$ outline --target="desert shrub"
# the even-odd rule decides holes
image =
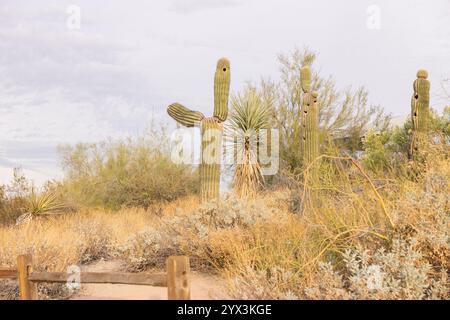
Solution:
[[[448,276],[450,253],[449,219],[450,169],[447,154],[441,150],[432,155],[424,168],[423,177],[415,181],[399,179],[391,186],[379,188],[393,225],[380,209],[373,211],[377,204],[369,205],[367,201],[363,202],[369,210],[361,207],[354,197],[360,193],[363,198],[373,202],[369,193],[363,189],[352,193],[346,190],[334,194],[330,193],[315,207],[309,204],[297,221],[282,225],[282,233],[267,220],[264,228],[250,228],[252,235],[245,238],[245,242],[235,247],[234,266],[227,265],[228,275],[233,279],[231,293],[234,298],[267,299],[449,299]],[[333,209],[332,203],[339,207]]]
[[[386,171],[390,169],[390,165],[389,161],[390,153],[386,145],[388,143],[390,135],[386,131],[379,133],[374,132],[373,130],[369,130],[365,136],[363,141],[364,153],[361,158],[361,160],[365,167],[374,172],[381,172]]]
[[[106,225],[101,221],[92,220],[88,225],[81,220],[77,220],[71,225],[72,230],[82,241],[79,250],[79,263],[87,263],[112,256],[111,250],[112,244],[111,227]]]
[[[441,138],[441,142],[450,143],[450,106],[446,106],[443,110],[441,115],[436,110],[432,109],[430,119],[430,128],[431,132],[437,133]]]
[[[226,248],[223,237],[232,234],[238,239],[249,228],[274,216],[281,220],[283,216],[280,211],[270,207],[261,200],[243,201],[231,195],[227,195],[218,203],[214,201],[200,205],[189,212],[182,212],[178,210],[172,215],[161,217],[152,227],[148,227],[132,235],[119,244],[115,245],[116,255],[125,259],[130,270],[143,270],[148,267],[163,266],[167,257],[174,254],[184,254],[193,257],[203,267],[209,268],[213,266],[217,267],[234,261],[228,251],[233,247]]]
[[[313,286],[306,289],[304,293],[309,299],[331,299],[335,298],[360,299],[447,299],[449,290],[447,274],[445,270],[435,273],[432,266],[425,260],[421,251],[417,249],[416,239],[399,239],[394,241],[391,249],[387,250],[382,247],[371,253],[366,250],[360,249],[346,250],[343,255],[345,265],[339,272],[329,263],[321,263]]]
[[[38,286],[38,296],[40,300],[50,300],[54,299],[59,300],[64,300],[70,298],[74,292],[79,289],[77,289],[73,290],[68,288],[66,284],[60,283],[39,283]]]
[[[266,219],[274,213],[260,201],[256,200],[249,203],[242,201],[231,195],[227,195],[218,203],[214,201],[200,205],[189,212],[183,212],[176,210],[175,214],[156,218],[153,227],[147,227],[132,235],[120,243],[114,245],[115,255],[125,259],[129,270],[138,271],[151,267],[164,265],[166,258],[172,254],[186,254],[203,260],[207,264],[222,264],[224,257],[220,252],[220,248],[214,246],[212,239],[219,234],[227,231],[250,227],[259,221]]]
[[[419,184],[410,182],[405,185],[405,193],[403,197],[398,200],[395,206],[395,213],[397,217],[398,225],[398,230],[403,234],[415,239],[417,246],[430,265],[437,269],[450,270],[450,230],[449,226],[450,220],[450,170],[448,161],[438,160],[435,163],[427,164],[431,166]]]
[[[193,232],[199,238],[206,238],[211,232],[219,230],[227,230],[237,228],[247,228],[262,220],[263,221],[273,216],[278,216],[281,220],[282,216],[281,211],[269,206],[262,199],[246,200],[238,198],[232,194],[226,194],[223,198],[218,201],[214,200],[210,202],[202,204],[188,213],[184,213],[178,210],[175,215],[163,218],[161,223],[163,228],[177,231],[178,236],[181,236],[185,233]],[[180,229],[181,225],[185,229]]]
[[[71,210],[63,202],[61,195],[57,192],[55,187],[56,183],[49,181],[40,188],[36,188],[33,183],[27,180],[20,168],[14,168],[13,180],[7,185],[0,186],[0,224],[23,223],[39,216],[65,213]]]
[[[116,210],[122,207],[148,207],[152,204],[163,201],[171,201],[188,194],[197,192],[198,186],[198,175],[194,169],[185,165],[176,164],[171,161],[167,139],[163,131],[138,138],[121,141],[109,141],[97,144],[79,144],[73,147],[69,146],[61,146],[62,164],[66,175],[62,186],[68,202],[76,205],[101,206]]]
[[[204,234],[201,230],[216,229],[228,229],[236,227],[247,227],[255,224],[258,220],[267,218],[274,213],[274,210],[270,210],[265,204],[258,200],[250,202],[243,201],[228,193],[222,200],[210,202],[202,205],[193,213],[188,216],[188,223],[196,228],[200,235]]]
[[[231,296],[236,299],[251,300],[298,300],[299,296],[293,291],[290,288],[292,282],[298,283],[298,277],[292,271],[278,267],[266,270],[255,270],[250,267],[247,267],[241,276],[235,277],[232,280],[232,285]]]
[[[391,246],[372,246],[370,241],[359,246],[346,249],[337,260],[331,256],[326,255],[318,261],[316,269],[311,269],[305,274],[291,265],[277,261],[266,255],[264,264],[250,264],[232,272],[231,295],[237,299],[449,299],[448,268],[439,268],[432,265],[427,257],[427,250],[420,245],[420,241],[403,233],[402,238],[394,240]],[[448,248],[436,247],[441,253],[449,250]]]
[[[410,137],[412,129],[412,124],[409,118],[403,125],[390,128],[377,132],[373,130],[368,131],[363,140],[363,152],[360,159],[366,169],[377,176],[387,178],[398,178],[407,177],[416,179],[419,176],[418,171],[424,170],[420,168],[413,168],[409,160],[410,154]],[[429,130],[429,143],[423,152],[423,160],[427,159],[426,155],[434,152],[433,149],[440,145],[443,146],[450,144],[449,125],[450,127],[450,108],[446,107],[441,115],[432,109],[430,113]],[[421,164],[415,163],[416,166]]]
[[[17,281],[13,280],[5,280],[4,278],[0,284],[0,300],[17,300],[19,296],[19,287]]]
[[[9,185],[0,185],[0,224],[10,223],[16,221],[14,220],[27,211],[27,197],[31,189],[31,185],[22,172],[19,168],[14,168],[13,180]]]
[[[161,249],[163,249],[162,237],[160,233],[153,228],[147,228],[134,235],[132,235],[121,245],[116,249],[125,260],[129,270],[138,271],[144,270],[146,268],[153,265],[157,265],[157,262],[163,262],[165,255],[161,257]]]
[[[443,111],[440,115],[436,110],[432,109],[430,110],[429,127],[430,136],[435,138],[430,140],[433,143],[450,144],[450,108],[448,105]],[[391,130],[391,134],[389,140],[393,151],[402,153],[406,156],[409,152],[410,142],[410,136],[412,129],[412,124],[411,119],[408,118],[406,122],[401,126],[396,127]]]

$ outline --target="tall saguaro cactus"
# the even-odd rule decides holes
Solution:
[[[312,162],[319,156],[319,115],[317,101],[318,93],[311,91],[311,72],[309,67],[306,66],[301,68],[301,86],[304,94],[303,96],[301,112],[301,139],[300,143],[304,166],[308,166]],[[314,172],[317,171],[313,169]]]
[[[201,201],[204,202],[219,198],[220,172],[220,166],[223,128],[222,123],[227,119],[228,113],[228,104],[230,84],[230,64],[229,60],[225,58],[220,58],[217,63],[214,81],[214,111],[212,117],[206,118],[201,112],[193,111],[185,107],[178,103],[171,104],[168,108],[168,114],[180,124],[187,127],[192,127],[196,125],[201,125],[201,136],[202,140],[201,147],[200,184]]]
[[[429,73],[425,70],[419,70],[417,73],[417,78],[413,84],[413,88],[414,92],[411,101],[412,132],[411,143],[411,148],[410,152],[412,157],[415,158],[419,151],[421,145],[425,141],[428,129],[429,115],[430,87],[430,83],[427,79]]]

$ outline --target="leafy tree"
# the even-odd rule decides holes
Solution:
[[[312,73],[312,88],[319,93],[318,102],[322,147],[327,148],[324,142],[335,143],[340,147],[354,153],[361,145],[361,138],[370,127],[381,132],[389,126],[390,116],[386,115],[381,107],[368,105],[368,94],[364,87],[354,89],[350,87],[343,90],[337,88],[335,80],[331,77],[324,77],[319,74],[315,66],[316,54],[308,49],[296,49],[288,54],[281,54],[278,58],[280,66],[281,80],[277,82],[265,79],[261,80],[260,88],[263,99],[272,99],[274,103],[274,122],[280,130],[281,143],[280,148],[280,155],[287,168],[296,172],[302,165],[301,161],[302,157],[299,153],[301,96],[300,75],[301,66],[307,65],[311,66]]]

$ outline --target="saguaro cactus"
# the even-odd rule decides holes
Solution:
[[[230,82],[230,62],[225,58],[221,58],[217,63],[214,81],[214,108],[213,117],[206,118],[201,112],[193,111],[185,107],[178,103],[171,104],[168,108],[168,114],[180,124],[187,127],[192,127],[196,125],[201,126],[201,131],[202,141],[201,145],[200,184],[201,201],[205,202],[219,197],[220,174],[220,166],[223,128],[222,123],[227,119]]]
[[[307,166],[319,156],[319,116],[317,102],[318,92],[311,92],[311,72],[309,67],[306,66],[301,68],[301,86],[304,93],[302,102],[301,115],[301,139],[300,143],[304,166]]]
[[[429,115],[430,83],[427,79],[429,73],[425,70],[419,70],[417,73],[417,78],[413,84],[413,88],[414,92],[411,101],[412,132],[411,143],[411,148],[410,152],[412,157],[415,158],[422,144],[426,139],[428,129]]]

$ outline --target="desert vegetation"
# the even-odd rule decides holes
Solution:
[[[51,181],[39,191],[17,171],[13,183],[0,187],[0,266],[14,266],[17,254],[32,253],[37,268],[48,271],[64,271],[69,265],[84,264],[102,259],[121,259],[130,272],[144,272],[149,269],[162,267],[168,255],[189,255],[194,269],[219,275],[227,283],[223,296],[240,299],[449,299],[450,241],[450,105],[439,114],[430,107],[428,74],[421,69],[412,80],[411,119],[401,126],[392,126],[382,108],[369,106],[366,88],[339,92],[333,79],[315,73],[315,54],[307,49],[279,56],[281,75],[280,83],[265,78],[232,94],[228,106],[230,63],[225,58],[218,61],[215,77],[214,117],[208,118],[177,103],[169,105],[168,114],[186,128],[200,124],[205,141],[202,150],[214,143],[220,151],[222,142],[208,135],[206,128],[213,128],[238,151],[236,155],[245,161],[232,166],[234,179],[230,189],[219,193],[220,164],[202,161],[200,168],[171,162],[168,136],[164,128],[151,130],[143,136],[122,140],[60,147],[61,163],[66,175],[62,181]],[[260,160],[251,146],[259,144],[258,132],[271,128],[279,129],[280,168],[276,175],[264,177]],[[62,286],[40,285],[41,298],[61,298],[70,295]],[[17,287],[14,283],[0,282],[0,298],[17,299]],[[243,135],[242,139],[232,140],[237,132]]]

